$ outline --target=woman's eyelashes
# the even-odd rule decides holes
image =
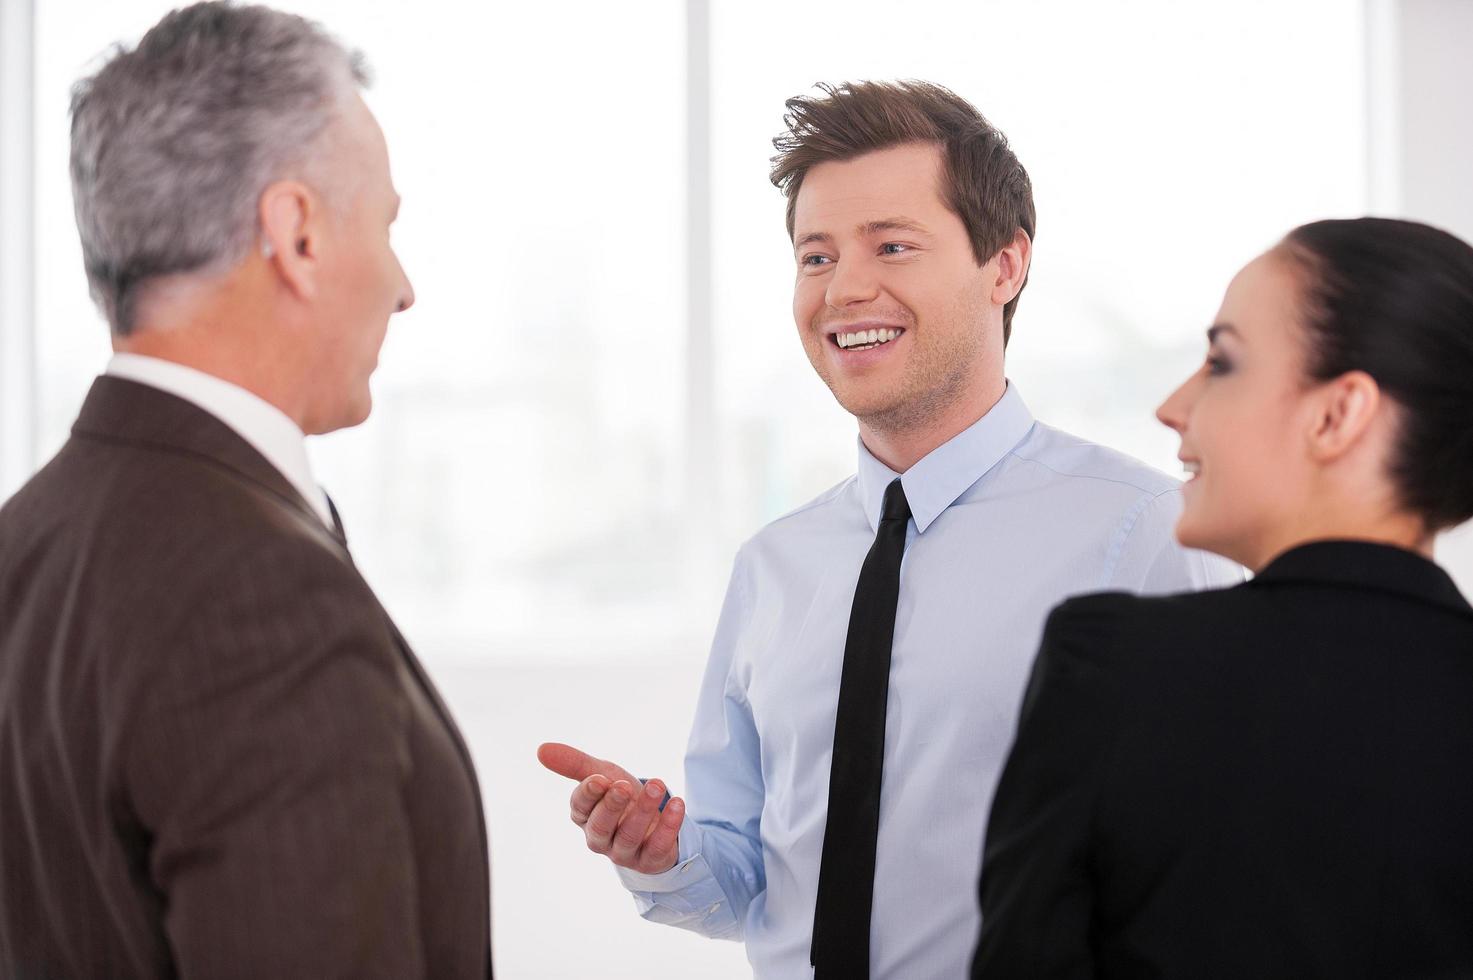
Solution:
[[[1228,374],[1232,369],[1232,363],[1223,355],[1216,352],[1209,352],[1205,361],[1208,373],[1212,376],[1220,376]]]

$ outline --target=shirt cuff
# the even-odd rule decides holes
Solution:
[[[688,819],[682,825],[678,834],[678,858],[676,864],[666,871],[654,874],[647,874],[621,867],[615,869],[621,881],[627,889],[634,892],[661,893],[680,891],[705,879],[714,877],[701,851],[701,839],[698,826]]]

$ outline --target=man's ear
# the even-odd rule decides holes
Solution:
[[[268,186],[259,199],[259,219],[262,237],[262,253],[287,287],[301,299],[310,300],[316,296],[322,207],[307,186],[295,181],[278,181]]]
[[[1379,386],[1370,375],[1362,371],[1352,371],[1323,384],[1316,396],[1317,404],[1308,436],[1311,457],[1327,464],[1343,457],[1363,440],[1383,406]]]
[[[1026,281],[1031,258],[1031,240],[1025,230],[1018,228],[1012,241],[999,250],[996,257],[997,273],[992,287],[991,300],[995,305],[1003,306],[1018,295]]]

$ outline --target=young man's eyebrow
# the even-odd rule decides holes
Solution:
[[[906,231],[924,234],[929,234],[928,229],[916,222],[900,217],[890,218],[867,222],[858,228],[861,235],[868,236],[889,231]]]
[[[1215,342],[1220,335],[1230,333],[1241,341],[1242,337],[1241,332],[1230,324],[1226,323],[1216,323],[1206,331],[1209,343]]]
[[[887,232],[897,231],[930,234],[923,225],[902,217],[894,217],[870,221],[857,226],[857,233],[862,237],[869,237]],[[832,236],[825,232],[810,232],[797,239],[794,243],[795,250],[810,244],[826,244],[832,242]]]
[[[796,250],[810,244],[825,244],[832,241],[832,236],[824,232],[810,232],[797,239],[794,243],[794,249]]]

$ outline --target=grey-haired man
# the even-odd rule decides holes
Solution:
[[[387,235],[398,207],[382,133],[357,91],[366,79],[360,62],[310,22],[264,8],[205,3],[174,12],[77,88],[73,106],[71,177],[90,289],[111,325],[115,358],[90,391],[68,444],[0,510],[0,909],[0,975],[11,977],[228,977],[481,978],[491,976],[488,865],[479,787],[467,750],[439,696],[351,561],[337,515],[309,471],[303,436],[361,423],[370,410],[369,382],[390,317],[414,299]]]

